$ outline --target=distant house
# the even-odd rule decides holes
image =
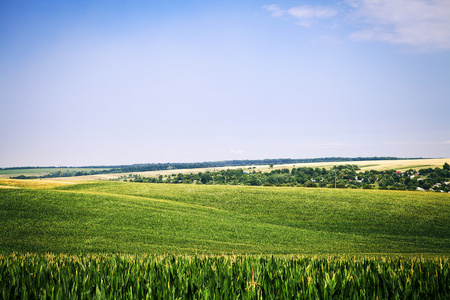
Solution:
[[[416,190],[421,191],[425,191],[423,188],[419,187],[417,187]]]

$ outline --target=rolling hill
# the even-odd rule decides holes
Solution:
[[[147,184],[119,182],[97,182],[70,184],[37,181],[1,180],[0,185],[20,187],[0,189],[0,224],[2,228],[0,239],[0,251],[5,252],[116,253],[233,254],[348,254],[353,255],[376,254],[450,254],[450,198],[449,194],[369,190],[257,187]]]

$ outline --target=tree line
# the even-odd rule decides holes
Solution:
[[[286,158],[254,160],[232,160],[205,162],[183,163],[157,163],[139,164],[127,165],[105,166],[94,166],[78,167],[81,168],[92,168],[92,170],[86,171],[76,171],[68,170],[60,171],[58,167],[46,167],[47,168],[53,168],[56,170],[45,175],[39,176],[28,176],[22,175],[12,178],[17,179],[50,178],[59,177],[66,177],[103,174],[140,172],[179,169],[213,168],[220,167],[230,167],[256,165],[275,165],[286,164],[307,163],[330,162],[344,162],[361,161],[384,160],[398,160],[406,158],[390,157],[356,157],[352,158],[344,157],[328,157],[324,158],[317,158],[295,159]],[[25,169],[41,169],[45,167],[25,167],[27,168],[6,168],[2,170]],[[421,158],[407,158],[410,159],[423,159]],[[66,169],[69,167],[64,167],[62,168]]]
[[[208,184],[206,185],[218,184],[260,186],[293,186],[312,187],[345,188],[383,189],[394,190],[430,190],[446,192],[450,192],[450,167],[448,163],[445,163],[442,168],[432,168],[417,170],[412,169],[402,172],[394,170],[386,170],[382,171],[370,170],[359,172],[360,168],[356,165],[339,165],[331,169],[319,168],[303,167],[288,169],[279,169],[266,172],[257,171],[252,167],[245,169],[232,169],[202,172],[185,174],[181,173],[155,177],[144,177],[136,175],[128,180],[134,182],[180,184],[178,183],[196,184]]]

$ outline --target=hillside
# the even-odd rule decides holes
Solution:
[[[1,180],[0,185],[20,187],[13,189],[0,189],[0,224],[1,228],[0,251],[86,253],[113,252],[128,253],[231,254],[235,253],[258,254],[403,254],[427,253],[449,255],[450,248],[450,194],[388,191],[226,186],[171,185],[113,182],[100,182],[76,184],[34,184],[39,181]]]

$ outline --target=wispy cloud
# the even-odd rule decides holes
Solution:
[[[287,13],[293,17],[299,20],[298,24],[305,27],[310,27],[313,23],[313,19],[321,19],[333,17],[337,14],[336,10],[327,7],[317,6],[312,6],[307,5],[303,6],[293,7],[287,10]]]
[[[368,28],[356,31],[351,34],[351,39],[362,41],[380,41],[399,44],[406,44],[426,47],[436,49],[450,49],[450,1],[446,0],[352,0],[347,2],[354,8],[352,15],[368,27]]]
[[[280,17],[287,13],[289,15],[297,19],[299,21],[296,23],[302,26],[308,27],[312,25],[314,19],[320,19],[327,18],[335,16],[338,12],[332,8],[321,6],[313,6],[307,5],[292,7],[286,10],[282,9],[276,4],[262,6],[263,8],[272,13],[272,17]]]
[[[450,140],[446,140],[448,141],[443,142],[443,144],[448,145],[450,145]]]
[[[282,10],[278,5],[274,4],[270,5],[264,5],[263,8],[270,12],[272,12],[272,16],[275,17],[280,17],[285,14],[285,10]]]
[[[267,5],[262,8],[272,12],[273,17],[281,17],[285,14],[296,19],[298,25],[309,27],[321,20],[338,16],[341,24],[345,23],[353,27],[349,35],[350,39],[357,41],[375,41],[396,44],[411,45],[427,51],[450,50],[450,0],[345,0],[345,2],[340,2],[338,10],[333,6],[314,6],[306,5],[289,8],[285,10],[280,8],[277,4]]]
[[[337,11],[331,8],[318,6],[312,6],[307,5],[303,6],[293,7],[287,10],[287,13],[292,16],[299,19],[304,19],[323,18],[327,18],[335,16],[337,13]]]

